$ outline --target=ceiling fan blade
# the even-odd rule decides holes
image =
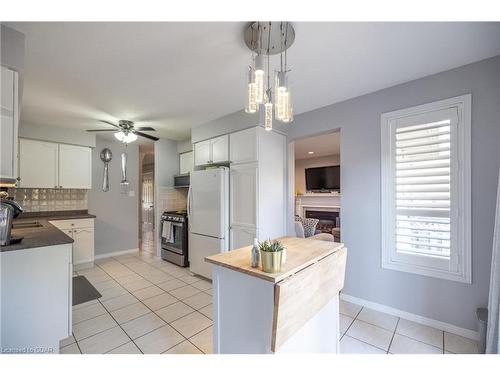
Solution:
[[[85,130],[88,132],[105,132],[109,131],[116,132],[118,131],[115,129],[94,129],[90,130]]]
[[[104,120],[98,120],[101,122],[108,124],[117,128],[119,128],[121,127],[117,125],[108,121]]]
[[[154,128],[150,127],[134,127],[135,130],[142,131],[157,131]]]
[[[139,136],[141,136],[152,140],[157,141],[160,139],[158,138],[153,136],[140,132],[134,130],[133,132]]]

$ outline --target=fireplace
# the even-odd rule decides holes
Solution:
[[[306,209],[305,212],[305,218],[312,218],[320,220],[317,225],[316,229],[322,232],[328,233],[332,233],[332,229],[339,226],[340,214],[339,212],[331,211],[323,211]]]

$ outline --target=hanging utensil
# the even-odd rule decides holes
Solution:
[[[127,180],[126,172],[127,156],[126,152],[121,153],[121,164],[122,176],[122,180],[120,184],[120,190],[122,194],[127,194],[128,192],[129,183]]]
[[[108,164],[112,159],[112,153],[110,149],[106,148],[104,148],[100,153],[100,158],[104,163],[104,170],[103,181],[102,190],[105,192],[109,191],[109,179]]]

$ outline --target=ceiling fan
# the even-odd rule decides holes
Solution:
[[[108,121],[102,120],[98,120],[116,128],[114,129],[97,129],[87,130],[87,132],[102,132],[111,131],[115,132],[114,137],[122,142],[126,143],[130,143],[137,140],[137,136],[139,136],[155,141],[159,140],[159,138],[142,132],[143,131],[156,131],[153,127],[134,127],[134,122],[126,120],[119,120],[118,125]]]

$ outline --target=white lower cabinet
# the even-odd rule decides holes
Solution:
[[[254,238],[258,238],[256,228],[241,226],[233,225],[230,229],[230,249],[237,249],[246,246],[253,243]]]
[[[30,354],[59,353],[59,340],[72,335],[72,284],[71,243],[28,249],[0,252],[0,259],[2,278],[0,285],[0,304],[2,308],[0,316],[0,350],[4,353],[26,353]]]
[[[77,219],[75,220],[58,220],[50,221],[50,223],[62,231],[74,240],[73,247],[73,264],[76,269],[80,269],[92,267],[94,260],[94,219]]]

